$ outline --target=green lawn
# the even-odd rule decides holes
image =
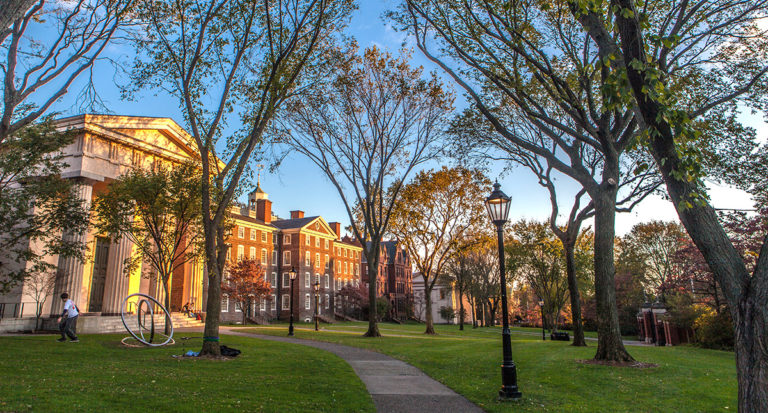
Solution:
[[[181,345],[159,348],[125,348],[118,342],[124,335],[83,335],[80,343],[57,343],[54,336],[0,337],[0,411],[133,411],[213,412],[226,411],[296,412],[324,411],[369,412],[376,410],[364,386],[347,363],[333,354],[303,346],[239,337],[222,337],[222,343],[241,350],[242,356],[226,361],[198,360],[176,360],[171,355],[182,353]],[[199,350],[200,341],[186,345],[186,349]]]
[[[540,341],[540,337],[515,332],[512,336],[513,355],[518,367],[519,386],[524,395],[522,401],[514,404],[497,402],[496,397],[500,382],[501,342],[498,328],[469,328],[462,332],[456,326],[436,325],[439,336],[431,337],[422,334],[423,325],[381,324],[382,339],[363,338],[359,335],[365,331],[366,323],[338,323],[322,327],[327,330],[336,330],[344,332],[321,331],[316,333],[303,324],[296,332],[296,337],[336,342],[375,350],[409,362],[489,411],[618,412],[707,412],[736,410],[736,377],[733,353],[700,349],[686,346],[674,347],[627,347],[631,354],[639,361],[657,363],[659,367],[644,369],[611,367],[581,364],[576,360],[589,359],[595,354],[595,342],[589,341],[589,348],[574,348],[563,342]],[[248,329],[263,334],[284,335],[287,327],[280,325]]]

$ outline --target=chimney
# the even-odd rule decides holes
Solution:
[[[336,235],[336,237],[337,239],[341,239],[341,224],[338,222],[330,222],[329,225]]]
[[[291,219],[299,219],[304,218],[304,211],[298,210],[292,210],[294,211],[290,211],[291,217]]]
[[[256,218],[261,220],[265,222],[266,224],[270,224],[272,219],[271,206],[272,202],[267,199],[260,199],[256,201]]]

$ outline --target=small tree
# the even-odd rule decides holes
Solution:
[[[39,323],[42,313],[44,304],[49,296],[52,296],[59,273],[55,271],[47,271],[43,272],[33,272],[27,277],[24,286],[24,295],[34,300],[36,305],[35,310],[35,314],[36,320],[34,330],[37,331],[39,327]]]
[[[452,255],[455,254],[460,242],[485,219],[482,202],[490,185],[490,180],[479,171],[459,167],[419,172],[413,181],[404,187],[401,198],[393,210],[391,231],[406,248],[412,261],[424,280],[426,303],[426,334],[435,334],[433,326],[431,293],[439,277]]]
[[[170,300],[169,282],[175,270],[198,257],[202,235],[200,228],[201,212],[201,178],[199,170],[192,164],[182,164],[171,169],[161,167],[153,171],[133,170],[110,184],[106,192],[97,197],[93,207],[97,217],[96,227],[98,231],[116,236],[125,236],[133,242],[141,254],[134,254],[126,260],[128,264],[125,268],[126,273],[139,266],[145,260],[149,261],[161,279],[164,290],[164,307],[169,310]],[[170,334],[170,326],[166,323],[166,334]]]
[[[264,270],[258,260],[244,259],[236,262],[229,270],[228,275],[222,286],[222,293],[227,295],[230,299],[235,301],[237,308],[241,310],[243,315],[243,324],[247,324],[247,313],[254,303],[257,303],[269,296],[271,290],[271,286],[264,276]]]

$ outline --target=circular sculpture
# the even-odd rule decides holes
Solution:
[[[164,306],[153,297],[139,293],[129,295],[125,298],[121,310],[121,319],[124,326],[132,337],[141,343],[147,346],[163,346],[173,341],[173,325],[170,314]],[[137,322],[137,332],[130,328],[126,322],[126,307],[129,299],[135,296],[140,297],[136,310]],[[166,322],[170,327],[170,335],[166,335],[155,331],[155,316],[153,304],[157,305],[162,311]],[[166,339],[161,343],[155,342],[156,334]],[[146,331],[149,335],[148,339],[145,335]],[[123,341],[124,345],[125,342],[126,337]]]

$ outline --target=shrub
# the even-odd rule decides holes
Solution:
[[[442,306],[439,311],[441,318],[443,318],[448,323],[452,322],[451,321],[455,316],[455,312],[453,308],[449,306]]]
[[[696,334],[697,344],[705,348],[728,350],[732,350],[734,346],[734,335],[732,322],[729,311],[723,311],[719,314],[709,309],[698,317],[694,323]]]

